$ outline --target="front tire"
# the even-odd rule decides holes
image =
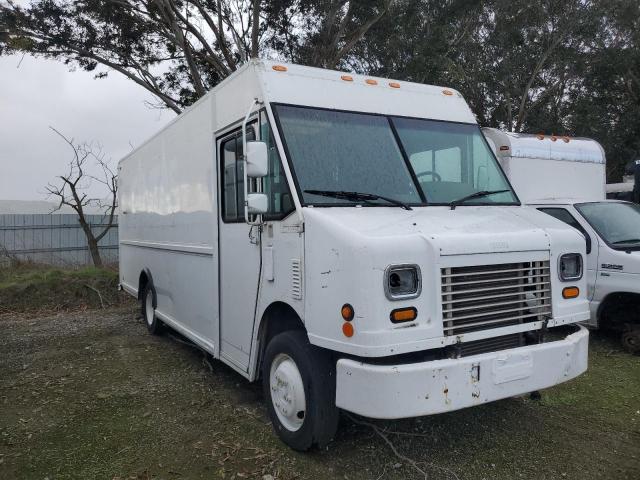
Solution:
[[[623,347],[627,352],[632,354],[639,355],[640,353],[640,326],[635,326],[634,326],[623,332],[621,338],[621,342]]]
[[[331,441],[337,430],[339,415],[335,402],[335,364],[328,353],[310,344],[304,331],[287,331],[274,336],[267,346],[262,367],[263,390],[272,423],[277,434],[283,442],[295,450],[306,451],[314,446],[323,447]]]
[[[154,335],[159,335],[162,331],[162,322],[156,317],[155,310],[155,301],[156,295],[153,286],[149,283],[147,283],[144,288],[142,293],[141,304],[142,315],[149,332]]]

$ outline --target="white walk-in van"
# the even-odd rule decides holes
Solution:
[[[633,203],[606,199],[606,165],[604,151],[596,141],[589,139],[510,133],[485,127],[483,131],[494,148],[501,165],[522,201],[572,226],[583,234],[586,245],[586,277],[591,310],[589,326],[610,328],[620,331],[623,346],[631,353],[640,353],[640,206]]]
[[[588,330],[576,324],[590,318],[583,269],[585,242],[578,232],[550,216],[521,205],[461,95],[450,89],[254,60],[235,72],[156,135],[120,162],[120,286],[140,299],[148,328],[154,334],[164,325],[176,330],[251,381],[262,379],[269,412],[278,435],[291,447],[302,450],[327,443],[336,432],[339,409],[370,417],[391,419],[446,412],[540,389],[574,378],[587,368]]]

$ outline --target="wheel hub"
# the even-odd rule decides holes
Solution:
[[[297,366],[291,357],[285,354],[279,354],[272,363],[270,371],[270,389],[272,402],[277,416],[284,427],[291,431],[297,431],[303,424],[306,411],[306,401],[303,381]]]
[[[153,323],[154,317],[153,297],[150,293],[146,295],[145,302],[145,320],[150,327]]]

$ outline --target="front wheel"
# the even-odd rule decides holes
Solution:
[[[276,335],[267,346],[262,367],[263,389],[270,417],[275,430],[279,437],[292,448],[299,451],[305,451],[314,446],[322,447],[329,443],[337,430],[339,415],[335,402],[335,366],[328,353],[310,344],[305,333],[301,331],[288,331]]]
[[[141,298],[141,303],[142,315],[148,330],[152,334],[157,335],[162,332],[162,324],[155,314],[155,292],[153,286],[149,283],[147,283],[143,290]]]

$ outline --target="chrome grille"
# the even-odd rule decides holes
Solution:
[[[551,316],[551,290],[549,261],[538,261],[491,265],[443,268],[441,272],[442,278],[442,301],[444,329],[445,335],[454,335],[541,320]]]

